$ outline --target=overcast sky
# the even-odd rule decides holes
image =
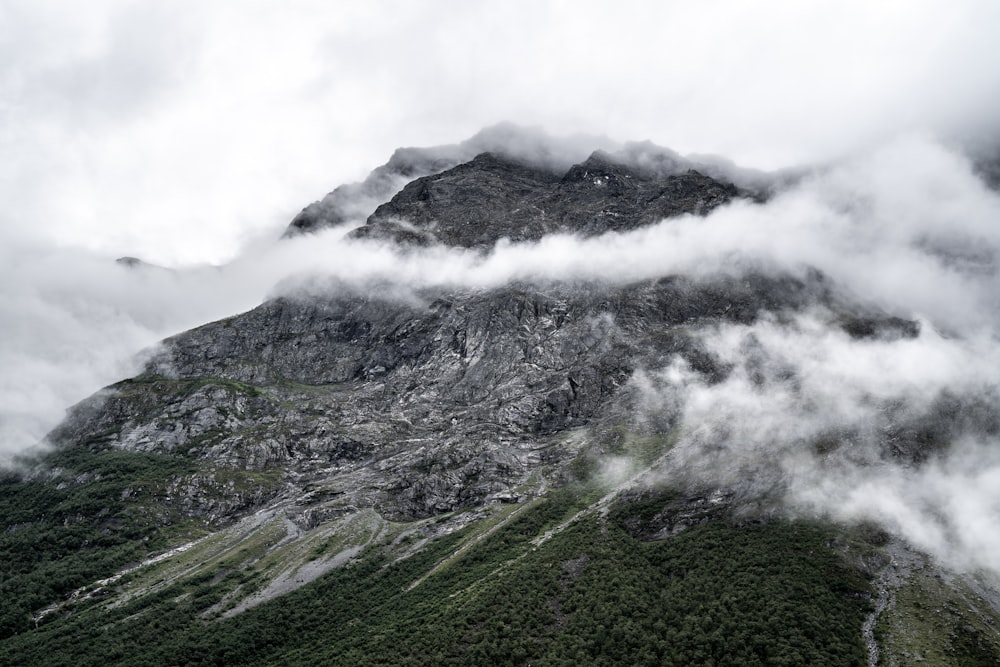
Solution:
[[[586,132],[623,140],[649,139],[682,152],[719,152],[749,166],[769,168],[836,157],[902,130],[922,129],[945,134],[990,130],[1000,96],[1000,60],[994,56],[1000,4],[992,0],[749,2],[413,1],[243,0],[0,0],[0,241],[10,246],[81,246],[112,257],[129,254],[167,265],[227,261],[253,238],[275,234],[297,211],[341,182],[360,179],[399,146],[456,142],[499,120],[540,125],[555,133]]]
[[[534,277],[636,280],[673,272],[691,274],[766,266],[792,274],[814,266],[845,290],[895,314],[921,321],[922,335],[907,343],[851,341],[818,311],[777,326],[771,320],[722,328],[706,339],[718,354],[738,361],[748,339],[774,360],[765,401],[739,371],[719,385],[703,386],[676,367],[644,370],[654,411],[682,396],[691,430],[675,447],[678,470],[726,484],[726,476],[769,482],[757,463],[770,460],[794,507],[845,518],[874,517],[950,564],[1000,572],[1000,450],[995,439],[970,432],[947,456],[916,470],[878,463],[879,443],[862,437],[830,465],[803,456],[801,444],[833,427],[878,434],[878,398],[920,411],[942,395],[1000,397],[993,372],[1000,358],[1000,197],[979,180],[956,144],[996,143],[1000,133],[1000,64],[995,45],[1000,9],[998,0],[543,2],[256,0],[0,0],[0,463],[38,443],[74,402],[141,369],[142,353],[167,335],[253,307],[275,290],[322,289],[345,282],[485,286]],[[761,169],[830,163],[761,206],[735,202],[703,220],[688,217],[594,240],[555,235],[535,244],[502,244],[488,257],[441,247],[401,254],[386,245],[345,242],[337,232],[273,243],[296,212],[340,183],[360,180],[398,147],[455,143],[501,121],[619,141],[648,140],[684,153],[716,153]],[[125,254],[184,270],[128,269],[110,260]]]
[[[327,238],[269,246],[301,208],[343,182],[360,180],[399,146],[454,143],[502,120],[541,127],[557,136],[579,133],[622,141],[647,139],[680,152],[721,153],[748,167],[773,168],[837,159],[891,145],[885,164],[841,187],[848,197],[890,202],[885,210],[930,215],[932,227],[954,217],[936,211],[953,199],[939,193],[957,191],[976,235],[992,224],[994,204],[963,179],[963,167],[930,137],[999,136],[1000,66],[994,46],[1000,1],[752,2],[411,1],[245,0],[0,0],[0,453],[33,443],[58,421],[66,406],[137,370],[137,353],[169,334],[255,306],[283,277],[303,267],[362,277],[388,269],[419,283],[451,280],[500,280],[527,272],[596,270],[608,248],[546,246],[499,253],[482,267],[462,256],[405,262],[386,249],[361,253]],[[876,284],[908,309],[939,310],[932,297],[965,313],[981,313],[992,286],[961,293],[977,295],[969,309],[948,290],[923,288],[944,283],[929,271],[921,283],[900,262],[879,260],[864,265],[905,277],[875,281],[861,268],[836,272],[840,246],[787,230],[780,205],[752,224],[774,226],[771,234],[745,236],[740,210],[716,224],[716,238],[659,239],[682,260],[727,247],[749,247],[797,261],[804,257],[836,275]],[[229,262],[242,253],[244,259],[221,273],[191,268],[181,273],[131,274],[110,260],[127,254],[170,267]],[[825,194],[799,218],[814,226],[840,215],[841,202],[827,212]],[[609,270],[644,263],[615,255]],[[647,243],[655,266],[663,258],[660,246]],[[962,187],[941,189],[954,172]],[[856,229],[879,229],[860,215]],[[904,193],[902,209],[887,193]]]

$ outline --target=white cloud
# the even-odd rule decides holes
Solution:
[[[840,155],[898,131],[924,128],[947,133],[973,128],[993,130],[1000,69],[991,55],[998,8],[993,2],[847,2],[572,3],[366,2],[144,2],[104,0],[89,3],[7,0],[0,9],[0,149],[8,158],[0,168],[1,226],[29,228],[48,240],[173,264],[230,259],[250,234],[275,233],[307,202],[382,162],[396,146],[455,142],[501,119],[547,126],[550,131],[607,134],[620,140],[649,139],[682,151],[722,153],[753,166],[774,167]]]
[[[1000,436],[971,409],[977,400],[996,412],[998,383],[993,372],[1000,360],[1000,347],[992,336],[944,338],[925,325],[919,337],[907,340],[854,340],[829,325],[830,314],[822,311],[800,314],[789,323],[767,318],[752,325],[722,325],[702,338],[708,348],[734,369],[724,381],[714,385],[676,363],[661,371],[649,371],[633,386],[644,394],[644,408],[654,414],[666,410],[679,416],[680,436],[659,468],[661,476],[700,487],[721,485],[748,499],[782,500],[793,512],[818,514],[846,521],[875,520],[951,567],[967,570],[986,569],[1000,575],[996,526],[1000,520]],[[923,449],[915,463],[912,442],[895,442],[904,452],[892,452],[894,434],[930,424],[942,442],[916,440]],[[940,401],[948,396],[961,400],[959,414],[942,414]]]
[[[713,471],[715,481],[775,459],[797,506],[844,516],[873,515],[954,564],[996,569],[998,446],[983,435],[962,439],[952,454],[913,471],[878,459],[871,445],[874,404],[903,396],[916,411],[944,391],[972,393],[994,385],[988,371],[997,365],[999,200],[974,177],[967,161],[936,138],[996,141],[1000,61],[993,57],[1000,5],[988,0],[901,2],[540,2],[470,3],[267,1],[0,0],[0,329],[0,453],[22,450],[58,421],[65,406],[136,369],[135,353],[166,335],[253,306],[274,290],[322,289],[327,280],[393,280],[412,285],[489,285],[530,278],[634,280],[669,273],[818,268],[855,297],[925,323],[920,338],[906,342],[856,342],[829,331],[821,313],[800,318],[792,329],[764,319],[751,331],[776,364],[795,370],[798,386],[773,378],[767,396],[754,392],[745,373],[708,388],[676,367],[649,387],[684,390],[660,405],[685,407],[692,430],[675,455],[684,469]],[[738,202],[705,219],[686,217],[633,232],[585,240],[559,235],[525,247],[502,244],[490,255],[436,248],[401,254],[383,245],[345,242],[342,230],[271,244],[298,209],[341,182],[360,179],[399,146],[456,142],[502,119],[630,141],[648,139],[683,152],[719,153],[764,169],[825,160],[831,164],[762,207]],[[862,444],[820,464],[799,446],[819,432],[854,427]],[[111,259],[125,253],[173,266],[230,260],[223,269],[126,270]],[[712,341],[720,353],[739,360],[748,330],[723,327]]]
[[[412,249],[404,254],[385,244],[346,241],[343,228],[275,243],[260,241],[230,265],[171,271],[151,268],[129,271],[113,262],[110,256],[70,249],[41,248],[36,240],[10,239],[0,270],[0,323],[8,333],[0,341],[7,372],[0,380],[0,421],[21,421],[20,434],[5,449],[18,449],[38,438],[57,421],[65,406],[129,372],[140,349],[185,328],[251,308],[271,293],[307,288],[324,290],[332,282],[392,281],[412,286],[495,286],[517,279],[597,279],[623,282],[675,273],[695,275],[773,268],[796,273],[814,265],[852,293],[898,314],[927,318],[928,326],[975,335],[996,330],[996,258],[1000,242],[994,223],[1000,212],[1000,199],[978,182],[963,159],[937,144],[917,137],[895,142],[813,176],[763,206],[739,203],[716,210],[709,218],[682,217],[628,233],[585,239],[562,234],[524,245],[501,244],[490,254],[443,248]],[[937,386],[933,371],[952,373],[964,367],[965,357],[934,356],[922,348],[882,373],[883,355],[859,355],[853,346],[838,356],[809,362],[868,372],[896,381]],[[943,253],[967,253],[977,252],[973,260],[945,261]],[[893,354],[905,354],[911,347],[900,343]],[[870,377],[853,380],[863,387]]]

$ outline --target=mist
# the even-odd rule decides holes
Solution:
[[[278,240],[280,228],[248,245],[241,256],[228,264],[171,269],[143,263],[127,265],[93,252],[45,247],[28,238],[12,238],[3,251],[0,317],[6,334],[0,339],[0,452],[7,458],[39,444],[69,406],[107,384],[135,374],[161,338],[242,311],[275,296],[327,295],[346,286],[379,290],[488,289],[513,282],[600,281],[620,284],[678,274],[705,280],[754,272],[807,278],[819,270],[841,301],[919,322],[917,337],[853,339],[836,326],[837,313],[824,309],[765,315],[752,325],[714,324],[698,333],[708,350],[732,370],[723,381],[712,385],[676,358],[667,367],[640,369],[630,383],[647,418],[677,425],[677,444],[655,467],[655,478],[696,488],[724,487],[749,502],[775,503],[787,512],[852,521],[873,519],[954,569],[1000,572],[995,526],[1000,519],[1000,387],[993,370],[1000,367],[1000,313],[997,257],[1000,252],[1000,196],[986,185],[962,150],[923,133],[910,133],[833,163],[802,171],[761,203],[738,199],[705,217],[683,216],[629,232],[582,239],[566,233],[519,245],[502,240],[489,252],[435,246],[414,248],[348,237],[379,203],[363,188],[348,190],[347,221],[337,228]],[[559,168],[589,151],[588,141],[608,150],[607,140],[581,138],[548,144],[545,133],[503,129],[488,147]],[[931,432],[930,447],[915,448],[912,433]],[[643,157],[634,147],[609,146],[636,161]],[[466,159],[468,150],[453,152],[452,161]],[[615,460],[620,473],[631,465]]]
[[[712,325],[698,334],[708,350],[733,370],[723,382],[710,384],[678,358],[666,368],[639,370],[631,383],[647,418],[678,425],[677,445],[656,467],[655,478],[696,488],[723,487],[746,501],[780,506],[783,511],[846,521],[874,520],[954,569],[1000,572],[994,536],[1000,509],[1000,393],[994,370],[1000,366],[997,254],[1000,249],[1000,197],[985,184],[969,159],[954,147],[917,132],[810,172],[762,205],[739,200],[704,217],[684,216],[634,231],[587,238],[558,234],[530,244],[500,243],[489,253],[433,247],[402,250],[387,244],[349,241],[340,229],[299,241],[281,250],[298,259],[299,272],[282,280],[271,294],[323,293],[333,285],[385,282],[411,287],[488,288],[515,281],[590,280],[623,283],[675,274],[710,280],[719,276],[761,272],[809,278],[816,269],[830,282],[841,304],[854,304],[918,322],[918,336],[853,339],[838,326],[839,313],[818,307],[800,314],[775,313],[751,325]],[[615,458],[618,479],[631,465]]]
[[[1000,572],[994,529],[1000,519],[1000,432],[996,415],[1000,397],[994,371],[1000,358],[996,337],[984,332],[966,337],[944,337],[924,320],[920,335],[913,339],[855,340],[834,326],[831,313],[818,309],[783,322],[772,316],[750,326],[724,325],[713,328],[702,339],[709,350],[734,369],[722,383],[710,384],[679,360],[666,368],[642,371],[632,380],[649,414],[669,413],[680,424],[677,445],[657,464],[655,478],[696,488],[723,488],[747,502],[780,507],[795,514],[818,515],[845,521],[873,520],[955,569]]]
[[[833,161],[876,145],[901,132],[918,131],[964,140],[996,136],[1000,65],[994,54],[1000,6],[989,0],[923,0],[891,3],[772,0],[754,8],[736,0],[700,4],[682,2],[515,0],[501,4],[443,0],[432,9],[398,0],[270,2],[266,0],[142,0],[7,0],[0,5],[0,150],[7,158],[0,165],[0,226],[28,232],[44,244],[79,247],[114,257],[131,254],[167,266],[230,262],[249,240],[285,224],[301,207],[337,184],[359,180],[399,146],[451,144],[502,120],[545,127],[549,132],[606,135],[617,141],[648,140],[681,152],[725,155],[737,163],[767,169]]]
[[[999,572],[1000,444],[988,415],[1000,411],[999,389],[989,370],[1000,367],[999,198],[980,178],[967,154],[989,155],[999,143],[1000,61],[993,56],[1000,6],[988,1],[892,3],[778,2],[750,9],[743,3],[440,3],[434,13],[411,3],[238,2],[10,1],[0,10],[0,214],[0,463],[39,444],[71,404],[137,371],[162,338],[241,311],[277,295],[326,294],[337,285],[488,289],[515,281],[596,280],[623,283],[676,274],[702,279],[756,272],[806,277],[819,270],[843,300],[921,323],[913,340],[853,340],[838,332],[834,313],[819,310],[702,332],[711,351],[735,369],[724,382],[708,386],[680,362],[637,372],[632,385],[648,415],[667,414],[681,426],[677,445],[658,473],[674,482],[732,487],[747,497],[778,499],[787,510],[848,520],[874,519],[956,568]],[[705,217],[683,216],[628,233],[589,238],[558,234],[527,245],[501,241],[491,252],[395,246],[346,237],[406,179],[387,180],[375,194],[359,186],[345,203],[341,227],[277,241],[300,207],[341,183],[359,181],[400,146],[440,144],[451,163],[494,149],[558,170],[602,147],[640,163],[646,139],[684,153],[724,155],[747,167],[792,169],[793,178],[738,168],[718,156],[691,158],[743,185],[775,184],[766,204],[737,201]],[[940,414],[950,400],[975,408],[952,417],[935,450],[922,460],[886,455],[889,439]],[[505,118],[546,129],[504,129],[456,143]],[[130,267],[113,261],[125,254],[152,262]]]

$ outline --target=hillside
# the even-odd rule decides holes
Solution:
[[[814,509],[809,494],[861,471],[933,471],[966,441],[989,441],[1000,432],[995,392],[976,384],[882,391],[880,383],[841,386],[831,379],[853,360],[914,358],[924,346],[944,339],[925,322],[850,289],[814,266],[735,262],[712,270],[670,271],[639,280],[609,276],[526,277],[485,285],[429,285],[319,278],[285,288],[255,309],[167,338],[142,370],[73,407],[40,451],[3,476],[0,497],[0,663],[14,665],[574,664],[704,665],[996,664],[1000,659],[1000,594],[988,570],[954,567],[887,521]],[[563,152],[506,149],[502,128],[455,147],[401,150],[364,182],[341,187],[294,218],[286,237],[344,231],[343,243],[392,248],[399,256],[436,249],[487,258],[494,248],[567,237],[607,243],[656,227],[716,224],[712,213],[736,206],[755,211],[803,177],[749,172],[718,161],[694,161],[645,143],[595,152],[575,163]]]

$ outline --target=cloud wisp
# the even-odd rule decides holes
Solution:
[[[925,316],[943,330],[995,326],[996,264],[1000,235],[992,221],[1000,216],[999,199],[977,179],[965,158],[923,137],[911,137],[805,178],[764,205],[737,202],[706,217],[682,217],[628,233],[581,239],[571,235],[554,235],[532,244],[500,244],[489,254],[438,247],[409,249],[345,238],[346,231],[361,223],[377,202],[359,201],[354,220],[337,229],[281,241],[262,240],[228,266],[171,270],[140,266],[130,270],[103,256],[78,250],[48,248],[17,237],[8,239],[2,272],[5,309],[8,396],[18,395],[30,373],[16,371],[20,363],[42,367],[49,350],[64,349],[81,360],[79,383],[51,368],[52,404],[66,405],[112,379],[140,349],[182,329],[253,307],[268,295],[302,289],[323,289],[328,279],[349,283],[396,282],[407,285],[491,287],[516,280],[605,280],[625,282],[671,274],[704,275],[755,268],[799,272],[814,266],[849,291],[901,316]],[[47,425],[57,416],[48,402],[25,398],[5,401],[7,405],[46,405]],[[59,363],[62,373],[77,363]]]
[[[948,146],[917,133],[808,173],[763,204],[737,201],[703,217],[683,216],[630,232],[589,238],[558,234],[527,245],[501,242],[489,253],[440,247],[408,248],[346,237],[377,202],[359,200],[345,225],[316,234],[254,244],[240,258],[224,266],[171,270],[148,266],[126,267],[107,257],[66,249],[44,249],[23,238],[6,246],[0,270],[0,320],[7,334],[0,340],[0,359],[6,371],[0,379],[0,453],[10,455],[35,443],[58,421],[67,405],[139,368],[136,355],[166,335],[255,306],[268,296],[327,291],[338,285],[388,284],[417,288],[487,288],[515,281],[596,280],[623,283],[674,274],[707,277],[751,271],[803,275],[817,269],[849,300],[922,322],[917,338],[854,340],[830,324],[836,314],[817,309],[794,317],[766,317],[752,325],[721,325],[702,332],[708,349],[734,369],[724,381],[709,385],[679,362],[665,369],[644,369],[632,382],[645,395],[645,410],[677,413],[682,434],[667,460],[670,477],[725,486],[763,497],[779,495],[794,510],[850,519],[875,518],[955,567],[1000,570],[992,537],[1000,509],[1000,426],[989,416],[1000,411],[1000,389],[990,370],[1000,367],[1000,319],[998,273],[1000,198],[979,179],[968,159]]]
[[[266,1],[116,0],[5,0],[0,9],[0,150],[7,158],[0,166],[0,226],[28,228],[48,242],[77,245],[110,255],[135,255],[167,265],[229,261],[250,235],[272,231],[331,184],[357,178],[397,146],[453,142],[507,118],[561,132],[579,132],[655,142],[683,152],[711,152],[766,168],[829,160],[871,145],[901,130],[927,129],[950,136],[996,136],[1000,62],[993,55],[1000,6],[989,0],[928,0],[890,3],[776,0],[751,8],[738,0],[680,3],[515,0],[503,3],[438,2],[433,10],[396,0],[328,3],[311,0]]]
[[[796,513],[817,514],[845,521],[875,520],[953,568],[1000,572],[995,536],[1000,514],[1000,491],[994,482],[1000,478],[1000,387],[993,371],[1000,362],[1000,348],[994,336],[944,337],[925,322],[918,338],[856,340],[831,325],[831,313],[816,310],[783,322],[771,317],[751,325],[723,325],[704,333],[705,347],[733,369],[721,383],[710,384],[679,360],[667,368],[640,372],[632,382],[648,412],[670,411],[679,429],[676,445],[658,465],[658,476],[697,487],[722,487],[746,500],[782,505]]]
[[[403,253],[393,246],[345,239],[346,230],[363,222],[362,217],[338,229],[291,241],[233,264],[235,272],[244,262],[272,277],[284,273],[284,266],[296,266],[304,284],[312,276],[331,276],[344,281],[388,280],[423,286],[446,285],[488,287],[516,280],[604,280],[626,282],[672,274],[699,275],[760,269],[800,274],[814,267],[855,296],[904,317],[927,317],[942,329],[994,326],[997,295],[997,254],[1000,250],[1000,198],[978,178],[968,160],[948,147],[920,135],[905,137],[827,169],[814,172],[763,205],[739,200],[704,217],[684,216],[632,231],[582,239],[569,234],[547,236],[537,243],[511,244],[501,241],[489,254],[438,247],[410,249]],[[295,281],[289,278],[283,289],[292,289]]]

